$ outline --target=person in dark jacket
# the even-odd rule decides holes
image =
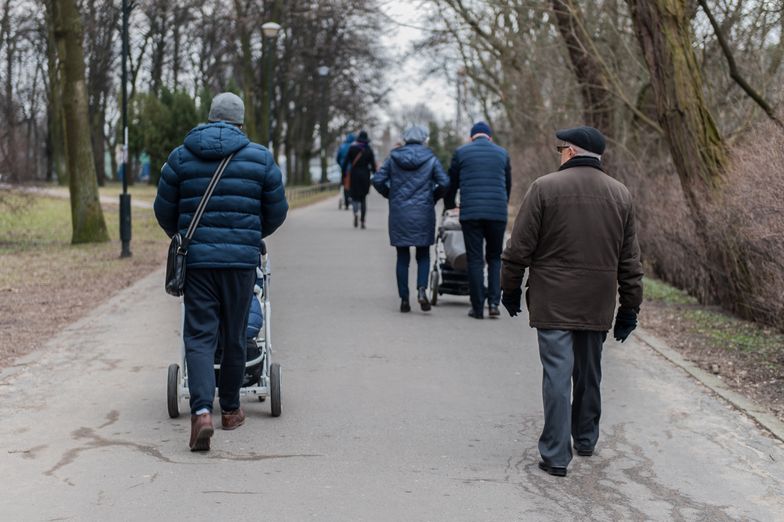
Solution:
[[[557,131],[562,165],[558,171],[539,178],[532,183],[523,201],[510,238],[502,256],[503,305],[513,317],[521,310],[522,283],[526,267],[530,267],[526,296],[531,326],[537,328],[540,356],[543,367],[543,395],[545,423],[538,445],[542,459],[538,467],[551,474],[564,477],[572,455],[571,439],[579,456],[592,456],[599,435],[601,363],[602,345],[610,328],[616,303],[616,292],[620,297],[620,306],[615,320],[614,337],[622,343],[635,327],[642,298],[642,271],[632,198],[626,187],[603,172],[601,156],[605,148],[605,140],[599,131],[590,126]]]
[[[280,171],[271,154],[265,147],[249,141],[241,129],[244,119],[244,105],[239,97],[229,92],[215,96],[211,106],[208,124],[198,126],[189,132],[182,145],[172,151],[162,169],[154,209],[159,224],[170,237],[179,232],[183,236],[220,161],[229,155],[234,154],[205,209],[188,250],[186,278],[183,297],[185,311],[183,332],[190,394],[191,420],[190,447],[192,451],[209,451],[213,427],[211,412],[215,393],[214,354],[219,342],[223,349],[219,387],[222,428],[228,430],[241,426],[245,417],[239,402],[246,361],[245,335],[262,238],[270,235],[285,221],[288,208]]]
[[[491,317],[499,317],[500,289],[500,259],[508,216],[508,204],[511,188],[511,169],[509,156],[506,150],[492,142],[492,129],[485,123],[480,121],[474,124],[471,130],[471,142],[459,148],[453,155],[449,171],[451,187],[445,199],[445,208],[451,209],[456,207],[456,193],[460,191],[460,220],[466,247],[471,305],[469,316],[482,320],[485,300]],[[487,291],[485,291],[484,276],[485,260],[487,264]]]
[[[354,228],[359,227],[361,217],[361,228],[364,229],[367,209],[366,198],[370,189],[370,179],[377,169],[374,153],[370,145],[367,131],[361,130],[356,141],[350,146],[345,161],[350,181],[350,195],[352,202],[354,217]]]
[[[449,179],[432,150],[425,145],[428,135],[424,127],[412,126],[403,133],[404,145],[393,150],[373,179],[373,185],[380,194],[389,200],[389,214],[388,223],[390,242],[397,250],[396,276],[401,303],[400,312],[410,312],[408,281],[408,273],[410,261],[410,247],[415,247],[417,266],[417,297],[423,312],[431,309],[426,293],[430,259],[429,254],[430,246],[435,242],[435,203],[449,187]]]
[[[348,173],[346,160],[350,146],[353,144],[356,138],[353,133],[348,133],[344,141],[338,149],[336,156],[336,161],[340,168],[341,172],[341,180],[343,188],[343,201],[345,210],[348,210],[350,201],[349,184],[347,181],[347,175]]]

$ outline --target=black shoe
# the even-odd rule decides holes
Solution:
[[[489,305],[489,316],[492,318],[496,318],[500,316],[500,311],[498,306],[496,305]]]
[[[361,224],[361,229],[366,229],[366,226],[364,221],[362,221]]]
[[[555,467],[549,465],[543,461],[539,461],[538,465],[539,469],[544,471],[551,475],[561,477],[565,477],[567,474],[567,469],[564,467]]]
[[[358,226],[358,217],[355,213],[353,224],[354,228],[357,228]]]
[[[422,287],[418,289],[418,301],[421,307],[421,311],[430,311],[431,305],[429,300],[426,294],[426,288]]]
[[[483,319],[484,317],[482,312],[476,312],[473,308],[469,310],[468,315],[470,317],[477,319]]]
[[[577,455],[585,457],[591,457],[593,454],[594,449],[582,449],[575,447],[575,452],[576,450]]]
[[[401,313],[405,313],[410,312],[411,308],[408,300],[406,299],[402,299],[401,302],[400,307],[400,311]]]

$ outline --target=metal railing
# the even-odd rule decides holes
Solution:
[[[294,206],[297,202],[311,198],[318,194],[329,192],[337,193],[340,186],[340,182],[329,182],[325,183],[320,183],[307,186],[302,186],[287,188],[286,193],[287,199],[290,205]]]

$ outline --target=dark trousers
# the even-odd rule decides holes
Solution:
[[[461,224],[466,248],[471,305],[475,312],[481,315],[483,312],[483,308],[486,298],[489,305],[498,306],[501,298],[500,283],[501,256],[506,225],[505,221],[483,220],[462,220]],[[487,293],[485,293],[484,276],[484,265],[486,261],[488,270],[487,284]]]
[[[578,449],[593,450],[599,436],[599,424],[601,413],[601,359],[602,345],[606,338],[606,332],[590,331],[550,330],[539,329],[538,334],[540,357],[543,368],[542,390],[545,422],[538,446],[543,460],[551,466],[566,467],[572,458],[571,438]]]
[[[396,247],[397,254],[396,274],[400,299],[409,299],[408,278],[408,273],[410,261],[410,247]],[[418,246],[416,249],[417,275],[417,288],[427,287],[430,261],[429,246]]]
[[[255,270],[188,269],[184,291],[184,303],[185,313],[183,335],[185,347],[191,413],[204,408],[212,410],[216,385],[215,381],[214,362],[215,352],[219,342],[222,349],[220,380],[218,385],[221,410],[232,411],[239,408],[239,392],[243,382],[246,359],[246,334],[249,310],[255,278]]]
[[[354,215],[361,211],[361,222],[365,222],[367,207],[366,200],[367,196],[363,196],[360,198],[354,198],[352,197],[351,201],[353,208]]]
[[[350,203],[351,200],[350,195],[350,189],[346,188],[346,184],[345,182],[347,174],[346,172],[343,172],[341,182],[343,186],[343,195],[345,207],[346,210],[348,210]]]

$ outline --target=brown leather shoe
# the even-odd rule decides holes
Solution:
[[[222,419],[222,428],[225,430],[231,430],[235,429],[244,424],[245,419],[245,415],[242,409],[240,408],[236,410],[227,412],[222,410],[221,421]]]
[[[191,433],[189,446],[192,451],[210,451],[210,439],[214,432],[211,413],[205,413],[200,415],[191,415]]]

